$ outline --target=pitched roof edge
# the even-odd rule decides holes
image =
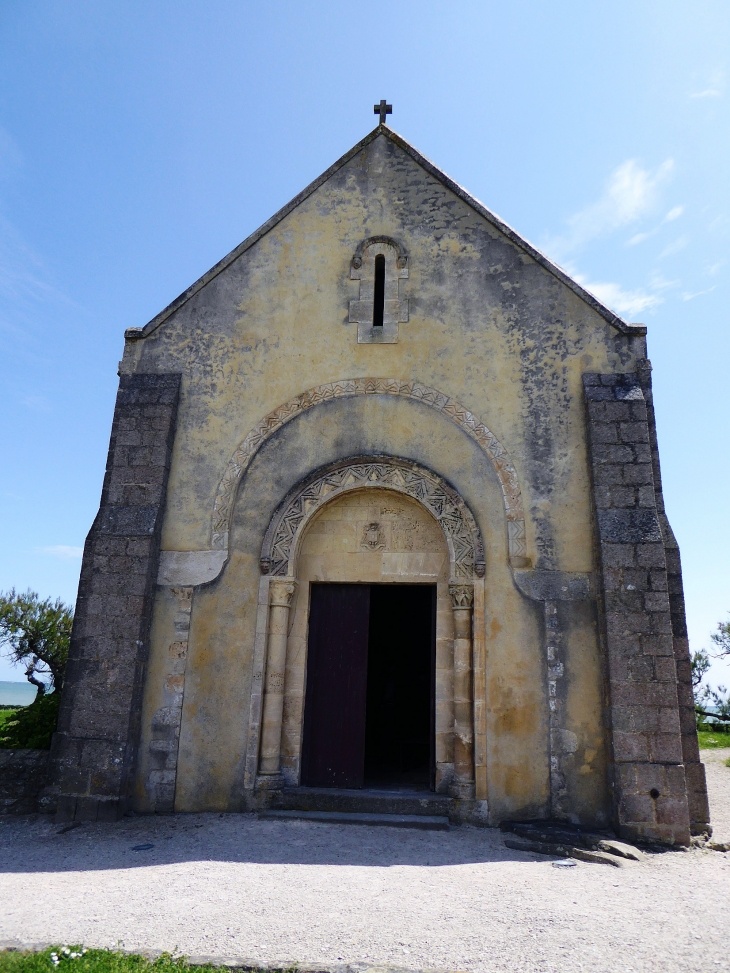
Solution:
[[[396,144],[432,175],[446,186],[465,203],[474,209],[512,242],[528,253],[534,260],[555,276],[595,310],[609,323],[625,334],[639,335],[646,334],[646,326],[642,324],[632,324],[627,322],[611,310],[510,226],[502,220],[475,197],[396,133],[383,126],[384,132]]]
[[[275,226],[380,134],[389,138],[435,178],[477,212],[545,269],[557,278],[623,334],[639,335],[646,334],[646,326],[627,323],[607,307],[517,232],[399,135],[384,125],[380,124],[250,235],[155,316],[141,329],[129,329],[129,337],[146,337],[154,331],[170,316]]]
[[[171,314],[182,306],[200,290],[266,234],[381,133],[385,135],[384,126],[378,126],[314,180],[236,247],[231,251],[146,324],[141,330],[140,337],[146,337],[164,322]]]

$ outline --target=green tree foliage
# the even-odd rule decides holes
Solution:
[[[702,715],[706,716],[713,715],[725,721],[730,721],[730,693],[725,686],[718,685],[717,690],[706,687],[702,697]],[[712,706],[712,712],[707,712],[706,707]]]
[[[703,650],[691,653],[691,661],[692,681],[695,700],[696,705],[700,703],[700,698],[704,692],[701,684],[704,677],[711,665],[711,660],[707,653]]]
[[[0,748],[48,749],[56,726],[64,671],[68,655],[73,617],[73,611],[60,600],[40,599],[37,593],[30,591],[18,595],[13,588],[8,594],[0,593],[0,646],[13,661],[24,666],[26,678],[37,687],[38,693],[33,703],[22,708],[3,724],[0,740]]]
[[[33,703],[20,709],[0,727],[0,747],[7,749],[25,748],[32,749],[50,749],[52,735],[56,728],[60,699],[60,691],[38,695]]]
[[[0,593],[0,645],[13,661],[24,666],[26,678],[37,687],[39,697],[46,693],[46,684],[40,676],[50,680],[50,689],[61,689],[68,654],[73,616],[73,610],[59,599],[54,602],[50,599],[41,600],[36,592],[29,591],[19,595],[12,589],[6,594]]]
[[[725,686],[718,686],[716,690],[708,686],[703,686],[702,681],[711,664],[711,659],[707,652],[702,650],[691,654],[693,688],[695,701],[695,707],[699,720],[709,717],[715,717],[725,721],[730,721],[730,693]],[[716,658],[722,658],[730,656],[730,621],[718,623],[717,631],[710,636],[717,650],[711,654]]]
[[[730,656],[730,620],[718,623],[717,631],[711,635],[711,640],[717,648],[716,657],[720,658]]]

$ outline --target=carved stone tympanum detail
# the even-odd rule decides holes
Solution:
[[[319,507],[346,492],[374,487],[385,488],[407,495],[419,501],[433,516],[445,534],[450,554],[452,579],[483,577],[485,565],[482,539],[473,515],[457,492],[433,472],[417,464],[396,458],[376,457],[370,460],[354,459],[317,472],[298,485],[287,497],[274,515],[264,540],[261,558],[262,571],[275,576],[295,576],[295,561],[299,537],[303,528]],[[361,542],[362,549],[376,551],[385,548],[385,534],[381,523],[373,522],[366,525]]]
[[[508,453],[490,430],[466,408],[440,391],[420,383],[389,378],[357,378],[321,385],[307,390],[266,415],[248,434],[233,454],[219,486],[213,513],[212,548],[227,549],[231,514],[238,484],[259,449],[282,426],[316,405],[333,399],[363,395],[389,395],[411,398],[442,413],[477,443],[490,460],[500,482],[508,528],[509,557],[514,567],[526,567],[525,527],[522,497],[517,475]]]
[[[368,550],[375,551],[384,549],[386,545],[384,534],[381,525],[375,521],[366,525],[363,534],[361,547]]]

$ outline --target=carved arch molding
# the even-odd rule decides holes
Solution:
[[[367,395],[391,395],[413,399],[441,413],[475,441],[490,460],[500,483],[508,531],[509,558],[514,567],[526,567],[525,524],[522,498],[518,477],[507,451],[486,425],[458,402],[438,390],[419,383],[387,378],[358,378],[320,385],[309,389],[270,412],[251,430],[235,451],[221,480],[215,502],[212,527],[212,548],[227,551],[231,516],[238,485],[260,447],[285,424],[317,405],[335,399]]]
[[[377,456],[340,461],[309,476],[293,489],[275,512],[264,539],[261,558],[262,572],[277,576],[296,576],[295,562],[305,527],[323,505],[346,493],[374,487],[385,488],[408,496],[418,501],[432,514],[444,533],[449,550],[451,581],[483,577],[485,572],[484,548],[478,526],[471,512],[459,494],[434,472],[410,461],[389,457]]]

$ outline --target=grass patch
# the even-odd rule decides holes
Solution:
[[[717,731],[699,730],[698,735],[699,745],[700,749],[730,748],[730,733],[722,731],[718,732]]]
[[[11,708],[2,707],[0,710],[0,733],[1,735],[4,724],[9,720],[13,718],[14,714],[18,712],[21,707],[15,707]]]
[[[191,967],[185,957],[163,954],[154,960],[148,959],[140,955],[100,949],[87,949],[81,956],[81,947],[54,947],[38,952],[0,951],[0,973],[186,973],[190,971],[197,973],[221,973],[220,968],[209,964]]]

